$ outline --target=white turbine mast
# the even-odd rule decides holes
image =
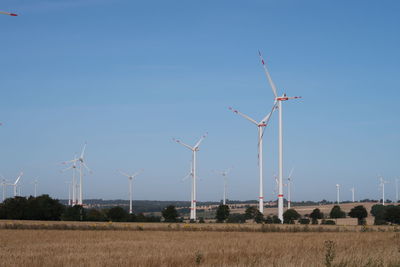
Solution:
[[[34,186],[34,196],[36,199],[37,195],[37,189],[38,181],[36,178],[32,183]]]
[[[129,210],[129,214],[131,214],[133,213],[132,204],[133,186],[133,179],[137,176],[143,172],[143,170],[141,170],[131,175],[125,173],[121,171],[119,171],[121,175],[128,177],[129,185],[129,204],[130,202]]]
[[[265,128],[268,124],[271,117],[273,113],[276,108],[276,104],[275,102],[271,110],[262,120],[258,122],[255,120],[246,115],[231,107],[229,107],[230,110],[246,119],[256,125],[258,129],[258,156],[259,176],[259,210],[262,214],[263,213],[264,207],[264,203],[263,182],[263,137],[265,129]]]
[[[340,184],[336,184],[336,188],[337,198],[337,204],[341,203],[340,202]]]
[[[4,202],[6,198],[6,189],[7,189],[6,187],[11,184],[8,184],[6,179],[1,175],[0,176],[2,179],[1,186],[2,184],[2,202]]]
[[[292,208],[291,207],[291,190],[292,176],[294,169],[295,168],[292,168],[287,179],[288,180],[287,184],[288,192],[288,209]]]
[[[72,186],[72,182],[68,181],[66,181],[65,184],[67,185],[68,191],[68,206],[72,206],[71,191]]]
[[[276,102],[278,107],[279,127],[279,135],[278,146],[279,152],[278,163],[278,179],[279,183],[278,190],[278,217],[283,224],[283,134],[282,111],[282,102],[288,100],[301,98],[300,96],[288,97],[285,93],[281,96],[278,96],[277,90],[275,85],[271,77],[267,67],[260,51],[259,50],[259,54],[267,79],[272,90],[275,98],[275,104]]]
[[[67,168],[62,170],[62,172],[69,171],[67,170],[72,170],[72,179],[71,183],[72,191],[72,201],[71,205],[73,206],[77,204],[78,202],[78,198],[77,194],[78,190],[78,185],[76,181],[76,172],[77,166],[76,164],[78,160],[77,156],[75,153],[74,159],[70,161],[64,162],[63,162],[64,164],[69,163],[71,163],[71,166]]]
[[[227,183],[228,175],[230,172],[232,168],[229,168],[229,169],[221,171],[217,171],[217,173],[221,175],[223,179],[223,205],[226,205],[227,193]]]
[[[14,196],[15,197],[19,195],[17,190],[18,188],[19,183],[22,176],[23,176],[23,172],[20,172],[19,176],[16,179],[14,183],[11,184],[7,184],[13,186]],[[20,194],[20,191],[19,192]]]
[[[206,138],[207,134],[206,132],[193,147],[190,146],[186,144],[181,141],[174,138],[173,140],[179,144],[180,144],[192,151],[192,178],[193,176],[192,183],[191,206],[190,211],[190,219],[196,221],[196,201],[197,203],[196,196],[196,178],[197,173],[196,166],[196,154],[199,150],[199,147],[202,141]]]
[[[396,203],[400,202],[399,201],[399,197],[398,186],[399,179],[397,178],[395,179],[395,183],[396,197]]]
[[[381,187],[382,191],[382,205],[385,205],[385,184],[389,182],[387,180],[386,182],[382,176],[379,176],[379,182],[380,180],[379,186]]]
[[[354,185],[350,190],[352,193],[352,201],[354,204],[355,200],[355,190]]]
[[[86,142],[83,147],[82,151],[79,157],[80,158],[74,158],[76,159],[70,161],[64,162],[64,164],[69,163],[79,163],[79,173],[80,177],[79,184],[79,192],[78,205],[82,205],[83,203],[83,173],[84,169],[85,169],[90,172],[92,172],[91,171],[85,162],[84,155],[86,146]]]

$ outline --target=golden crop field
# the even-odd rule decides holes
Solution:
[[[391,231],[383,232],[384,228],[376,228],[380,231],[368,232],[353,231],[345,232],[260,232],[220,231],[179,231],[157,230],[156,226],[148,227],[146,223],[143,230],[44,230],[0,229],[0,266],[159,266],[307,266],[329,266],[326,259],[333,266],[400,266],[400,233]],[[167,230],[168,224],[164,224]]]

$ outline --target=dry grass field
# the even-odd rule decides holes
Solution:
[[[386,226],[368,226],[367,228],[358,226],[306,226],[280,226],[209,224],[125,223],[56,222],[22,221],[0,221],[0,266],[154,266],[324,266],[400,266],[400,233],[396,227]],[[332,258],[331,265],[326,263],[327,258]],[[327,245],[331,244],[330,250]]]

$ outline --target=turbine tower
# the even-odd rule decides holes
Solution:
[[[33,182],[34,186],[34,196],[36,199],[37,195],[37,187],[38,181],[36,178]]]
[[[82,205],[83,203],[83,185],[82,187],[83,181],[83,173],[84,167],[87,171],[91,172],[91,171],[85,162],[84,156],[86,145],[86,143],[85,143],[82,150],[81,155],[80,154],[79,158],[75,158],[75,159],[70,161],[64,162],[64,164],[69,163],[74,163],[78,162],[79,164],[79,173],[80,177],[79,184],[79,192],[78,205]]]
[[[242,113],[237,110],[236,110],[231,107],[229,107],[230,110],[246,119],[256,125],[258,129],[258,156],[259,176],[259,211],[263,214],[264,203],[263,182],[263,146],[262,141],[265,129],[265,128],[268,124],[273,112],[276,108],[276,104],[275,102],[272,108],[272,109],[261,121],[257,122],[257,121]]]
[[[294,168],[292,168],[289,175],[287,181],[288,179],[287,187],[288,185],[288,209],[292,208],[291,207],[291,187],[292,179],[292,175]]]
[[[129,214],[132,214],[133,212],[132,207],[132,203],[133,185],[133,179],[141,173],[144,171],[142,170],[139,171],[131,175],[129,175],[121,171],[119,171],[120,173],[121,174],[127,177],[128,177],[129,183],[129,195],[130,203],[129,210]]]
[[[352,193],[352,201],[354,204],[355,200],[355,190],[354,185],[350,190]]]
[[[223,171],[219,171],[218,173],[223,177],[223,205],[226,205],[227,193],[227,181],[228,175],[231,170],[231,168]]]
[[[76,181],[76,171],[77,167],[76,163],[78,160],[77,155],[75,155],[73,160],[65,162],[63,163],[72,163],[71,166],[61,171],[64,172],[68,170],[72,170],[72,206],[76,205],[78,202],[77,191],[78,193],[78,185]]]
[[[193,175],[192,184],[192,190],[190,215],[190,219],[192,220],[196,220],[196,176],[197,172],[196,167],[196,154],[199,150],[199,147],[201,143],[207,135],[207,133],[206,132],[199,140],[196,144],[192,147],[180,141],[181,140],[173,139],[173,140],[178,143],[191,150],[192,152],[192,177]]]
[[[379,177],[380,183],[381,184],[379,184],[382,189],[382,205],[385,205],[385,184],[388,183],[388,182],[384,180],[382,176]]]
[[[7,184],[13,186],[14,192],[14,197],[18,196],[17,188],[21,177],[22,177],[23,173],[24,172],[21,172],[13,184]]]
[[[340,193],[340,184],[336,184],[336,188],[337,198],[337,204],[341,203],[340,202],[340,197],[339,199]]]
[[[282,102],[288,100],[301,98],[300,96],[288,97],[285,93],[281,96],[278,96],[277,90],[275,85],[271,77],[267,67],[263,58],[259,50],[259,55],[268,81],[273,92],[275,99],[275,103],[277,103],[278,110],[279,124],[278,129],[279,127],[279,133],[278,148],[279,152],[278,161],[278,183],[279,181],[278,190],[278,216],[282,223],[283,221],[283,134],[282,111]]]
[[[398,183],[399,179],[397,177],[395,180],[396,185],[395,183],[396,195],[396,203],[400,202],[399,201],[398,187]]]
[[[71,194],[71,190],[72,184],[70,181],[66,181],[65,184],[67,185],[68,191],[68,205],[71,206],[72,206]]]

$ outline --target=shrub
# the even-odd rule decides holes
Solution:
[[[221,204],[221,205],[218,206],[216,213],[216,217],[215,217],[217,221],[218,222],[220,223],[225,221],[229,216],[230,212],[229,206]]]
[[[326,225],[336,225],[336,222],[333,220],[324,220],[324,218],[321,222],[321,224]]]
[[[300,218],[300,214],[294,209],[288,209],[283,213],[283,217],[284,223],[289,224],[293,224],[294,222],[294,220],[296,220]]]
[[[118,207],[114,207],[108,210],[107,216],[110,221],[120,222],[127,221],[128,217],[128,214],[126,210],[121,207],[117,206]]]
[[[339,205],[336,205],[331,209],[330,214],[330,218],[335,219],[340,218],[344,218],[346,217],[346,213],[343,211],[341,209]]]
[[[179,215],[174,205],[168,205],[162,212],[162,217],[163,217],[165,222],[177,222],[177,217],[178,219]]]
[[[306,218],[301,218],[299,221],[300,224],[310,224],[310,219]]]
[[[357,218],[358,221],[358,225],[362,225],[366,224],[366,223],[365,219],[368,215],[367,211],[364,206],[360,205],[351,209],[350,213],[349,211],[349,216],[353,218]]]

